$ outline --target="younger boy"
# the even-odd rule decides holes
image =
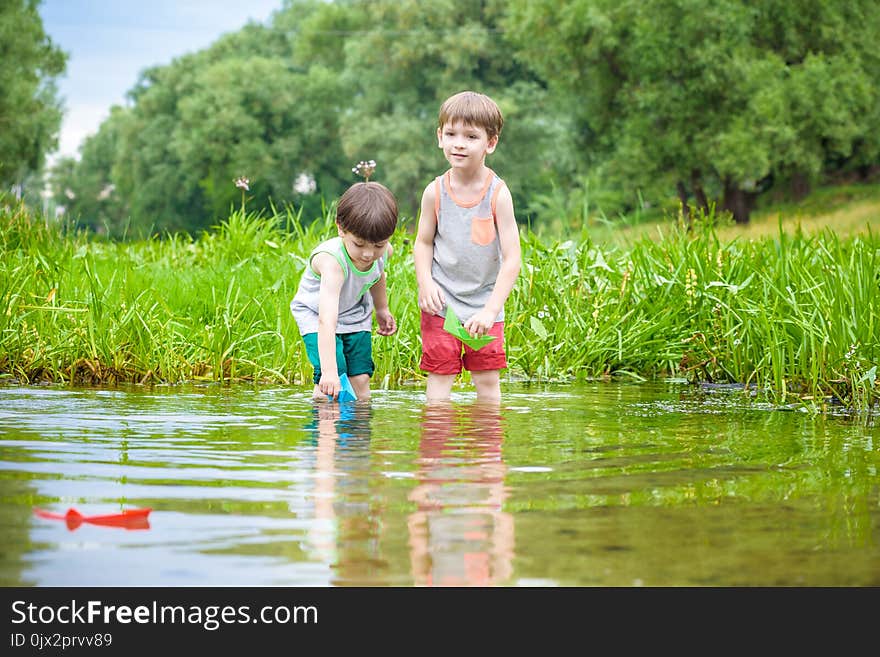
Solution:
[[[414,255],[421,320],[422,348],[421,369],[427,372],[426,396],[428,401],[449,399],[454,381],[463,368],[468,370],[475,385],[478,400],[500,401],[500,370],[507,367],[503,336],[504,305],[515,283],[521,267],[521,250],[511,195],[506,185],[485,163],[485,157],[495,151],[503,124],[502,112],[493,100],[482,94],[465,90],[447,99],[440,108],[437,134],[438,144],[451,168],[428,185],[423,192]],[[477,351],[443,329],[447,306],[451,308],[472,337],[491,335],[497,338]]]
[[[307,356],[314,368],[314,396],[316,400],[336,399],[341,389],[340,374],[346,373],[359,400],[367,400],[370,396],[370,378],[374,371],[371,343],[372,317],[374,309],[380,336],[390,336],[397,330],[396,321],[389,310],[386,285],[385,264],[392,251],[389,240],[397,226],[398,208],[394,195],[380,183],[367,181],[353,184],[338,201],[336,219],[338,237],[323,242],[313,249],[290,308],[306,347]]]

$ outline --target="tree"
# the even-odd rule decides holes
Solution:
[[[223,37],[207,49],[174,60],[170,65],[145,69],[129,94],[131,107],[116,109],[115,124],[105,136],[103,124],[99,130],[101,144],[114,143],[112,157],[102,148],[85,148],[73,182],[88,186],[87,181],[108,180],[117,199],[114,235],[124,228],[130,236],[181,231],[195,233],[218,224],[242,199],[233,181],[242,175],[250,180],[246,209],[268,212],[292,203],[309,209],[302,219],[311,220],[322,214],[321,193],[334,198],[352,176],[338,143],[338,109],[347,97],[337,69],[339,57],[310,58],[299,42],[302,29],[299,22],[326,11],[330,15],[336,7],[307,0],[290,4],[299,11],[276,28],[253,24]],[[79,204],[81,224],[95,224],[97,208]]]
[[[305,222],[317,217],[356,178],[351,167],[360,160],[378,160],[377,177],[397,194],[403,216],[415,216],[423,187],[446,166],[435,140],[437,110],[444,97],[469,87],[492,94],[507,115],[503,145],[491,161],[510,184],[521,211],[533,190],[541,189],[571,158],[561,109],[550,103],[542,82],[512,57],[497,24],[505,4],[497,0],[481,3],[459,0],[425,3],[414,0],[338,1],[292,0],[274,15],[270,26],[252,25],[222,38],[207,49],[143,72],[130,94],[131,106],[118,114],[115,127],[98,141],[116,146],[111,162],[104,147],[85,149],[69,188],[84,184],[90,190],[76,202],[83,225],[107,224],[99,215],[110,208],[121,213],[115,220],[131,235],[180,230],[194,232],[215,226],[242,199],[232,180],[243,175],[251,180],[246,209],[270,211],[289,203],[300,207]],[[93,206],[94,184],[107,179],[124,203]]]
[[[0,5],[0,97],[0,187],[22,182],[28,174],[41,170],[45,162],[46,155],[57,147],[57,138],[62,116],[61,103],[57,95],[56,77],[65,72],[66,56],[45,33],[37,8],[39,0],[4,0]]]
[[[500,23],[505,11],[505,1],[440,0],[428,3],[417,0],[374,0],[360,3],[367,15],[366,28],[359,34],[350,36],[345,48],[346,73],[355,91],[340,119],[341,142],[350,160],[374,159],[378,162],[377,177],[397,194],[404,214],[415,215],[423,188],[447,166],[437,145],[436,133],[438,108],[446,97],[468,88],[493,96],[506,117],[499,148],[489,162],[510,185],[519,212],[527,206],[527,199],[556,176],[561,163],[568,162],[569,143],[558,128],[565,120],[558,117],[563,109],[549,102],[543,82],[527,67],[511,56],[511,49]]]
[[[782,0],[754,3],[741,0],[512,0],[505,23],[522,59],[534,66],[563,101],[575,109],[580,139],[591,156],[588,165],[601,169],[607,183],[660,196],[674,189],[686,209],[691,200],[704,207],[716,196],[738,222],[747,222],[756,195],[776,177],[816,177],[830,157],[850,157],[860,140],[877,142],[868,117],[877,116],[878,84],[875,48],[880,7],[870,0],[839,3]]]
[[[63,207],[72,224],[77,227],[116,238],[128,237],[131,228],[127,222],[128,206],[123,196],[118,193],[112,172],[118,150],[119,134],[128,117],[128,110],[115,105],[111,110],[110,115],[100,126],[96,133],[87,137],[80,149],[81,161],[69,157],[61,158],[52,169],[51,178],[57,205]],[[135,228],[131,235],[141,237],[148,235],[148,231],[139,231]]]

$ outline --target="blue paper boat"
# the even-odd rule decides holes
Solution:
[[[337,398],[339,402],[357,401],[357,396],[346,373],[342,373],[340,377],[341,388]],[[328,396],[330,399],[332,402],[332,397]]]

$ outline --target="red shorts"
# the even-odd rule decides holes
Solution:
[[[503,342],[503,322],[496,322],[488,333],[498,338],[476,351],[443,329],[445,317],[422,312],[421,319],[422,354],[420,368],[425,371],[442,375],[459,374],[463,368],[469,371],[480,371],[497,370],[508,368]]]

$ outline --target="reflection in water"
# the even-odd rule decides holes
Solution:
[[[504,482],[506,469],[502,457],[502,417],[497,405],[478,403],[455,405],[448,401],[426,404],[423,416],[417,474],[418,484],[411,492],[409,498],[419,509],[408,517],[410,553],[414,583],[421,586],[485,586],[505,583],[510,577],[514,546],[513,517],[502,510],[507,493]]]
[[[310,428],[314,439],[315,453],[314,485],[313,492],[315,522],[311,523],[308,533],[308,542],[313,557],[329,565],[334,572],[330,582],[335,585],[356,585],[369,583],[373,578],[376,564],[382,562],[377,553],[380,514],[373,507],[369,492],[371,417],[371,404],[367,402],[346,402],[342,403],[315,403]]]
[[[314,404],[308,390],[216,386],[97,389],[0,386],[0,586],[398,586],[454,584],[500,586],[880,586],[880,427],[873,417],[860,421],[779,411],[696,393],[680,384],[593,384],[509,387],[500,411],[473,405],[468,394],[453,396],[453,405],[426,407],[420,390],[378,390],[367,404]],[[149,531],[124,531],[85,523],[72,533],[61,521],[36,517],[34,507],[62,515],[71,506],[88,516],[152,507]]]

